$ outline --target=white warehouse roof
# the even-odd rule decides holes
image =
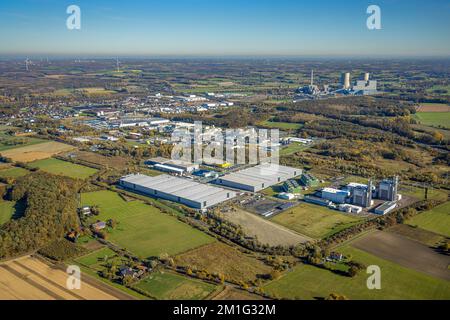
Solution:
[[[175,177],[168,175],[161,175],[154,177],[138,174],[124,176],[120,181],[121,185],[127,188],[153,196],[177,202],[196,208],[201,209],[209,207],[235,197],[236,193],[232,191],[216,187],[195,182],[187,179]]]
[[[216,180],[216,183],[227,186],[251,191],[255,192],[295,177],[301,175],[302,170],[300,169],[278,165],[261,164],[247,169],[225,175]]]

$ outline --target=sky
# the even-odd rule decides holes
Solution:
[[[343,1],[325,0],[125,0],[1,0],[0,5],[0,55],[134,56],[185,55],[210,56],[431,56],[450,56],[450,0],[347,0]],[[66,10],[69,5],[78,5],[81,10],[81,30],[69,30],[66,26],[67,15]],[[370,4],[378,5],[381,10],[381,30],[369,30],[365,24],[369,15],[366,11]]]

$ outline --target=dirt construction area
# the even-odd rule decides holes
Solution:
[[[312,239],[306,236],[299,234],[256,215],[239,209],[235,209],[225,213],[223,215],[226,219],[233,223],[241,226],[246,235],[255,237],[256,236],[259,241],[264,244],[268,244],[272,246],[283,245],[294,245],[311,241]]]
[[[354,241],[351,245],[354,247],[384,259],[398,264],[407,268],[413,269],[436,277],[450,281],[450,270],[448,267],[450,263],[450,256],[438,253],[434,249],[416,241],[408,239],[404,237],[394,233],[382,231],[376,231]]]
[[[52,157],[53,155],[75,149],[73,146],[53,141],[48,141],[50,142],[46,142],[14,149],[8,150],[1,152],[1,156],[9,158],[16,162],[31,162],[37,160],[46,159]]]
[[[63,270],[52,267],[39,259],[30,256],[26,256],[0,264],[0,300],[115,300],[128,297],[121,297],[123,294],[111,288],[103,288],[105,285],[99,282],[98,287],[92,279],[83,281],[83,274],[82,277],[81,290],[69,290],[66,285],[68,275]]]

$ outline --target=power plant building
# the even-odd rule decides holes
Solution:
[[[355,183],[351,183],[347,186],[347,190],[349,190],[351,195],[352,200],[352,204],[363,207],[367,208],[372,206],[373,204],[372,195],[373,187],[372,182],[370,179],[368,185],[361,184]]]
[[[399,181],[398,176],[395,176],[394,178],[382,180],[379,184],[377,192],[377,195],[379,199],[389,201],[397,201],[398,199],[398,187]]]
[[[350,192],[346,190],[342,190],[331,188],[323,188],[321,192],[321,197],[324,199],[332,201],[334,203],[342,204],[346,203],[347,198],[350,196]]]
[[[120,179],[120,186],[132,191],[154,197],[172,201],[197,209],[205,209],[233,198],[237,195],[234,191],[195,182],[187,179],[166,175],[161,175],[153,177],[140,174],[131,174]]]
[[[236,172],[230,173],[218,178],[214,183],[228,187],[244,190],[252,192],[257,192],[273,185],[281,183],[298,176],[302,174],[302,170],[300,169],[278,165],[261,164],[253,167]]]

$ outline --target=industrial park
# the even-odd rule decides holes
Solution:
[[[382,1],[377,4],[328,1],[79,1],[70,5],[57,1],[0,1],[0,108],[0,301],[85,300],[77,303],[77,317],[88,304],[104,317],[125,309],[104,303],[98,309],[93,300],[134,300],[133,308],[157,319],[290,319],[305,307],[315,311],[333,301],[324,314],[327,318],[357,313],[345,301],[450,301],[450,77],[449,6],[445,1]],[[412,303],[408,310],[414,313],[423,303]],[[433,310],[446,310],[444,304],[433,303]],[[11,311],[25,303],[13,303]]]

